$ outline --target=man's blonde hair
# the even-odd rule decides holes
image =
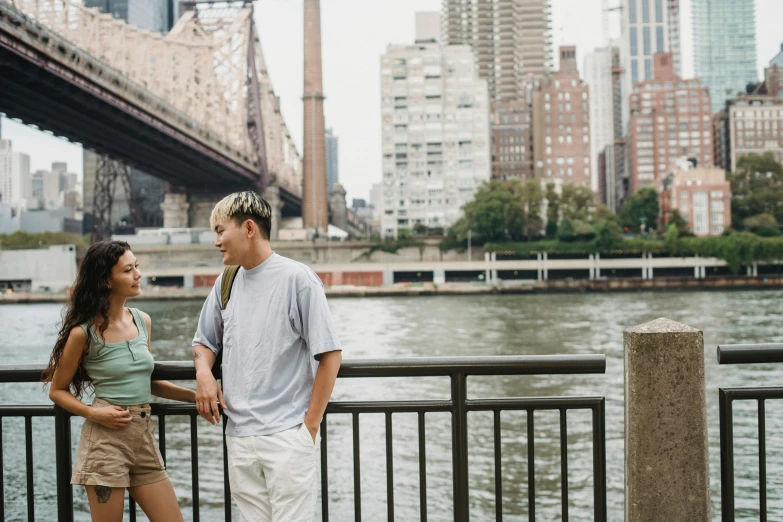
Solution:
[[[217,203],[212,211],[210,219],[210,228],[214,230],[220,220],[233,219],[240,223],[248,219],[252,220],[258,225],[266,239],[270,239],[271,223],[271,208],[268,202],[263,199],[255,191],[244,191],[230,194]]]

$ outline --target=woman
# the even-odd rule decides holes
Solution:
[[[58,405],[74,414],[85,418],[73,471],[71,483],[85,485],[93,521],[122,521],[126,488],[152,522],[174,522],[183,520],[174,491],[155,443],[154,425],[150,422],[150,395],[181,401],[195,402],[195,392],[164,381],[150,381],[154,365],[150,347],[151,317],[137,309],[125,307],[126,300],[141,293],[139,267],[129,245],[121,241],[100,241],[90,247],[81,263],[65,318],[43,379],[51,383],[49,397]],[[95,399],[90,407],[79,400],[89,387],[95,388]]]

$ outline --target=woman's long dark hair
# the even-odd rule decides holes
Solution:
[[[110,304],[108,280],[118,260],[130,247],[127,242],[106,240],[94,243],[89,248],[81,262],[76,280],[73,286],[63,322],[58,334],[58,338],[51,355],[48,366],[41,376],[44,383],[50,383],[60,362],[66,343],[73,328],[85,323],[93,325],[97,316],[102,318],[99,330],[101,337],[108,326],[108,313]],[[93,341],[92,336],[88,334],[86,346],[70,386],[71,393],[78,398],[91,386],[91,381],[83,366],[84,355],[89,352]]]

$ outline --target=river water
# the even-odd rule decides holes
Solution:
[[[345,358],[381,358],[431,356],[604,353],[607,357],[607,375],[480,377],[468,378],[469,397],[605,396],[609,521],[623,520],[623,329],[665,316],[703,330],[705,340],[713,515],[718,521],[720,512],[719,431],[717,401],[718,387],[773,386],[781,382],[780,368],[772,365],[717,366],[715,352],[717,343],[783,342],[783,292],[706,292],[331,299],[330,305],[343,345]],[[56,304],[0,306],[0,358],[2,364],[45,363],[52,346],[62,307]],[[504,521],[527,520],[527,429],[524,413],[502,413],[502,460]],[[136,302],[130,303],[152,315],[153,352],[157,360],[188,360],[201,302]],[[452,520],[450,417],[446,414],[426,414],[428,519],[434,522]],[[417,421],[415,414],[394,414],[394,506],[397,520],[419,520],[419,495]],[[363,521],[386,520],[385,432],[383,415],[361,415],[361,493]],[[492,414],[478,412],[469,415],[471,520],[495,520]],[[556,413],[538,412],[535,416],[537,520],[560,520],[559,420]],[[755,403],[735,403],[737,520],[758,520],[757,427]],[[351,416],[336,415],[329,418],[329,489],[331,521],[354,520]],[[592,520],[592,471],[590,416],[586,411],[569,413],[569,520]],[[344,379],[337,382],[333,400],[399,399],[403,400],[448,398],[449,386],[447,379]],[[221,431],[199,420],[199,468],[201,521],[223,520]],[[2,425],[6,520],[26,520],[23,420],[6,418]],[[34,419],[35,504],[36,520],[54,520],[56,498],[52,419]],[[184,417],[167,418],[168,468],[187,520],[192,520],[189,421]],[[769,520],[783,520],[783,403],[772,400],[767,406],[768,496]],[[0,401],[5,404],[48,404],[40,384],[0,384]],[[88,520],[85,492],[75,487],[76,520]],[[80,419],[73,419],[74,445],[78,442]]]

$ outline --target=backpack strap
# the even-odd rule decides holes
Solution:
[[[234,281],[240,267],[239,265],[229,265],[225,267],[222,275],[221,286],[221,309],[225,310],[229,301]]]

